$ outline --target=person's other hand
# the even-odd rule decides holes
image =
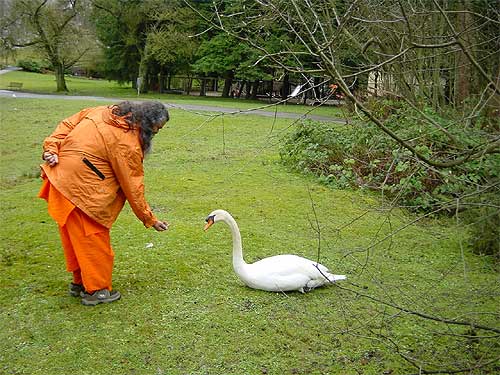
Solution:
[[[48,164],[51,167],[55,166],[58,162],[58,156],[57,154],[53,154],[49,152],[44,152],[43,157],[43,158]]]
[[[153,227],[156,231],[164,231],[168,229],[169,227],[169,223],[165,221],[156,221]]]

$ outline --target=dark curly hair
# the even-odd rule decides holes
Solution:
[[[166,108],[162,103],[153,101],[138,102],[124,101],[117,104],[112,107],[112,113],[118,116],[124,117],[131,129],[139,128],[142,150],[146,155],[151,149],[153,135],[154,137],[153,128],[156,125],[164,125],[169,119],[169,115]]]

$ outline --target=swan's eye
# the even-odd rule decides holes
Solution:
[[[214,223],[214,221],[215,215],[210,215],[212,216],[207,217],[207,219],[205,220],[207,224],[204,226],[204,230],[207,231]]]

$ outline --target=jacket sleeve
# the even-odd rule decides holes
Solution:
[[[43,151],[58,155],[60,146],[63,141],[66,137],[81,121],[90,111],[93,108],[87,108],[61,121],[56,128],[52,134],[44,140],[43,145]]]
[[[143,222],[144,226],[148,228],[154,225],[157,220],[145,198],[144,176],[143,165],[143,154],[140,146],[134,147],[129,144],[119,144],[116,149],[111,154],[110,160],[116,177],[125,196],[137,218]]]

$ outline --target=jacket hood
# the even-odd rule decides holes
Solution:
[[[114,106],[113,105],[106,107],[106,110],[102,111],[102,121],[112,126],[126,130],[131,130],[133,127],[127,123],[126,118],[126,116],[119,116],[112,113],[113,108]]]

